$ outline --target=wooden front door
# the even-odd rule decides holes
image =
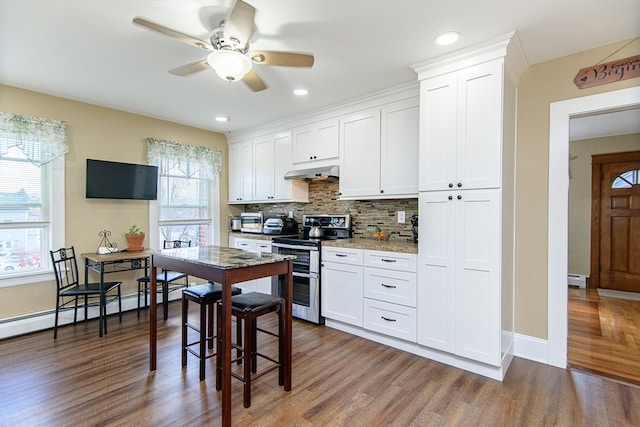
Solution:
[[[631,152],[592,156],[592,227],[591,286],[640,293],[640,151]]]

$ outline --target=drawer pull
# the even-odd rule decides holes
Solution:
[[[394,263],[397,261],[394,259],[383,259],[385,258],[381,259],[381,261],[385,262]]]
[[[346,257],[349,255],[343,254],[338,253],[334,255],[338,256],[336,257]]]
[[[381,316],[382,319],[389,322],[393,322],[397,321],[395,319],[391,319],[383,316]]]
[[[387,288],[395,288],[398,286],[393,285],[389,285],[382,283],[381,282],[381,286]]]

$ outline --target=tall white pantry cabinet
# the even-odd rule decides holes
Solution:
[[[503,378],[513,356],[514,307],[514,209],[515,121],[518,78],[527,66],[516,33],[511,33],[478,47],[415,65],[420,81],[420,136],[418,294],[418,344],[434,350],[435,358],[498,379]]]

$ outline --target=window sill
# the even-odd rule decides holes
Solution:
[[[37,283],[56,280],[52,271],[41,271],[39,272],[28,272],[9,274],[0,276],[0,288],[10,287],[15,286]]]

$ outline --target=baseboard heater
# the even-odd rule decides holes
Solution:
[[[586,288],[587,281],[588,277],[587,275],[573,274],[568,274],[568,285],[571,286],[575,286],[581,288]]]

